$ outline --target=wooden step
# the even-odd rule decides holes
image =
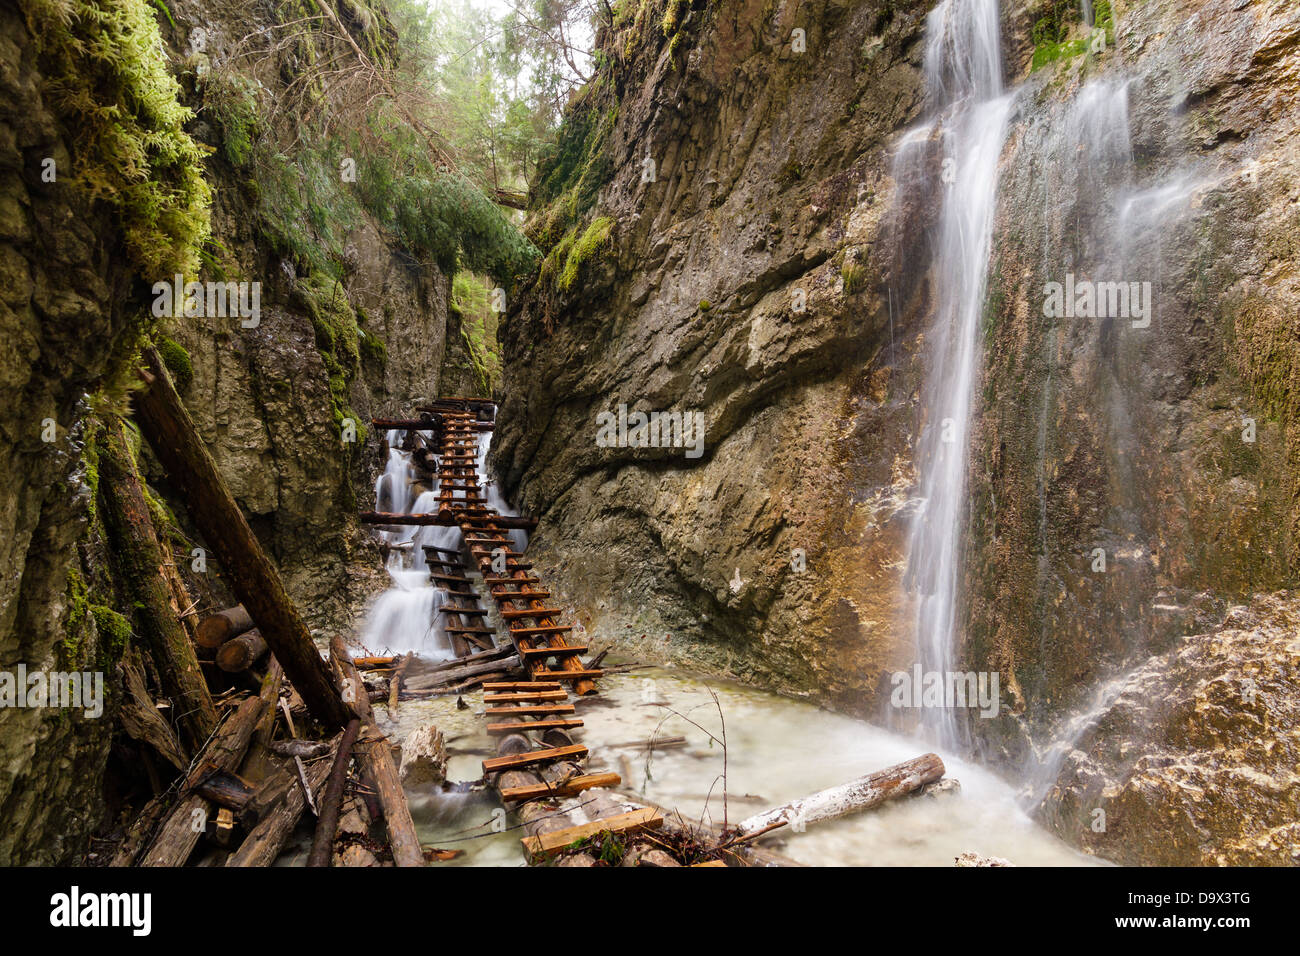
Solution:
[[[528,691],[557,690],[561,689],[561,685],[557,682],[527,681],[496,681],[494,682],[486,682],[481,686],[485,692],[502,691]]]
[[[573,670],[569,671],[553,670],[541,670],[534,673],[536,677],[565,681],[595,679],[602,677],[604,672],[602,668],[592,670]]]
[[[556,855],[573,844],[604,832],[618,834],[647,829],[657,829],[663,825],[663,816],[652,808],[641,808],[630,812],[591,821],[587,823],[542,834],[523,838],[522,842],[526,851],[533,857],[548,857]]]
[[[558,608],[547,608],[505,610],[501,611],[501,616],[507,620],[512,620],[527,617],[546,617],[557,616],[562,613],[562,609]]]
[[[488,723],[487,728],[488,735],[501,736],[516,733],[523,733],[553,729],[573,729],[583,726],[584,722],[581,718],[554,718],[532,721],[518,721],[494,723]]]
[[[540,583],[540,578],[528,576],[520,577],[484,576],[484,582],[489,585],[506,584],[536,584]]]
[[[491,635],[497,633],[496,629],[492,628],[480,627],[477,628],[469,627],[445,626],[444,631],[448,633],[473,634]]]
[[[435,573],[431,573],[429,577],[433,580],[444,581],[459,583],[470,583],[471,579],[464,576],[451,575]]]
[[[488,612],[482,609],[461,607],[457,606],[448,606],[444,605],[438,609],[440,613],[456,613],[471,616],[485,616]]]
[[[481,555],[489,557],[493,555],[493,551],[485,548],[471,548],[471,553],[475,555]],[[510,550],[505,550],[505,554],[506,558],[522,557],[524,553]]]
[[[527,637],[565,633],[573,630],[573,626],[561,625],[556,626],[529,627],[519,628],[510,628],[510,634],[515,637]]]
[[[461,552],[457,549],[444,548],[438,546],[422,545],[421,547],[426,553],[432,551],[455,556],[459,556]]]
[[[498,793],[504,802],[514,802],[537,798],[573,796],[591,788],[619,786],[622,778],[614,772],[601,773],[575,776],[555,785],[545,783],[515,787],[502,788]]]
[[[498,602],[511,601],[525,599],[546,599],[552,596],[550,591],[519,592],[515,591],[509,591],[503,592],[494,590],[489,592]]]
[[[561,657],[572,656],[586,653],[588,645],[574,645],[565,647],[521,648],[520,652],[525,660],[542,659],[549,657]]]
[[[551,704],[528,706],[506,707],[488,707],[484,710],[487,715],[514,716],[542,716],[558,714],[570,714],[575,713],[575,705],[571,703]]]
[[[553,762],[557,760],[579,760],[587,757],[588,749],[583,745],[571,745],[563,747],[552,748],[482,760],[483,775]]]
[[[485,694],[484,702],[489,704],[512,703],[530,703],[565,700],[569,696],[565,690],[546,690],[535,692]]]

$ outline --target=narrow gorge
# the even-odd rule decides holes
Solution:
[[[0,363],[0,865],[85,867],[842,866],[1281,867],[1300,861],[1300,5],[1268,0],[0,0],[2,350]]]

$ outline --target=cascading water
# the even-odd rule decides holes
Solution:
[[[389,550],[386,565],[393,586],[377,598],[366,616],[362,641],[367,648],[395,653],[415,653],[435,660],[452,656],[450,643],[441,628],[437,609],[442,605],[445,592],[432,586],[423,549],[427,545],[449,548],[459,548],[460,529],[434,526],[409,526],[380,533]],[[438,510],[437,493],[426,490],[415,496],[416,480],[410,452],[400,449],[400,432],[390,431],[388,435],[389,455],[385,471],[376,482],[376,510],[397,513],[420,513]]]
[[[961,531],[965,515],[966,471],[973,388],[979,363],[978,333],[983,312],[1000,162],[1014,97],[1003,93],[998,0],[945,0],[928,17],[925,67],[935,126],[940,130],[945,185],[933,263],[935,316],[929,339],[930,359],[924,398],[926,416],[917,451],[922,500],[912,527],[906,581],[916,596],[915,630],[919,663],[926,674],[951,672],[954,653]],[[951,745],[960,739],[957,718],[950,707],[925,707],[921,723],[939,742]]]

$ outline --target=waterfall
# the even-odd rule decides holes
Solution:
[[[921,501],[911,527],[906,583],[916,596],[915,632],[918,658],[923,672],[946,674],[953,670],[962,529],[965,518],[966,478],[973,391],[980,360],[978,339],[984,304],[1000,163],[1014,97],[1003,93],[998,0],[945,0],[928,16],[925,68],[933,118],[943,152],[943,187],[933,263],[934,322],[927,337],[929,363],[923,397],[925,415],[917,449]],[[942,743],[951,745],[959,741],[958,723],[951,707],[924,707],[922,726]]]
[[[369,649],[397,654],[414,653],[433,659],[443,659],[452,657],[451,644],[442,628],[438,609],[444,603],[445,591],[432,586],[423,548],[427,545],[449,548],[459,548],[460,533],[458,528],[433,526],[404,526],[392,531],[383,531],[380,536],[389,549],[386,566],[392,585],[377,598],[368,610],[363,627],[362,643]],[[416,483],[415,470],[411,463],[411,453],[400,448],[401,431],[390,431],[387,436],[389,451],[385,470],[375,482],[375,510],[396,513],[420,513],[438,510],[437,492],[426,490],[415,495]],[[428,441],[430,433],[420,433]]]

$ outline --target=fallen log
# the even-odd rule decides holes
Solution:
[[[242,605],[226,609],[203,618],[199,622],[195,636],[195,642],[201,647],[211,649],[218,648],[227,641],[254,628],[254,622]]]
[[[216,662],[221,669],[229,673],[236,673],[246,670],[268,651],[267,643],[257,629],[253,629],[224,643],[216,652]]]
[[[936,754],[930,753],[838,786],[829,788],[750,817],[736,826],[735,839],[749,839],[767,831],[790,824],[805,825],[868,809],[912,792],[943,777],[945,769],[941,759]]]
[[[285,787],[283,798],[265,812],[237,850],[225,862],[226,867],[270,866],[273,862],[296,827],[308,802],[302,783],[292,775]],[[306,772],[306,784],[315,792],[323,786],[331,767],[331,760],[321,759],[312,764]]]
[[[99,492],[105,506],[101,510],[119,565],[135,606],[140,633],[158,672],[163,692],[171,698],[184,742],[193,754],[203,746],[217,724],[217,713],[187,632],[173,612],[171,588],[161,571],[164,561],[147,499],[120,421],[108,421],[99,458],[100,475]]]
[[[179,771],[184,772],[189,764],[189,757],[184,748],[177,739],[171,727],[159,712],[147,690],[141,665],[137,659],[138,651],[129,647],[118,666],[123,678],[124,697],[119,713],[123,729],[128,736],[140,742],[150,744]]]
[[[263,712],[269,702],[260,697],[250,697],[220,726],[197,760],[197,765],[185,782],[180,800],[167,816],[158,834],[141,861],[141,866],[183,866],[204,832],[212,810],[211,804],[197,789],[207,777],[224,772],[233,772],[240,762]]]
[[[326,665],[311,638],[306,625],[286,591],[279,574],[248,525],[174,387],[156,349],[146,349],[142,373],[147,387],[136,396],[136,415],[142,431],[187,506],[188,513],[208,545],[218,556],[232,588],[258,627],[298,693],[313,715],[330,730],[343,728],[350,718]]]
[[[505,658],[488,660],[478,663],[432,673],[424,673],[406,678],[404,683],[407,690],[412,691],[426,690],[456,683],[477,675],[506,671],[520,667],[519,657],[513,655]]]
[[[353,748],[360,730],[360,718],[355,718],[348,723],[336,753],[323,795],[318,805],[320,809],[317,823],[307,861],[307,867],[326,867],[330,865],[333,853],[333,845],[338,826],[341,805]]]
[[[373,779],[377,796],[383,811],[394,862],[396,866],[422,866],[425,860],[387,739],[377,728],[370,703],[359,674],[353,665],[342,638],[336,634],[331,643],[331,658],[343,686],[350,688],[351,703],[365,728],[365,739],[359,743],[357,750],[363,773]]]

